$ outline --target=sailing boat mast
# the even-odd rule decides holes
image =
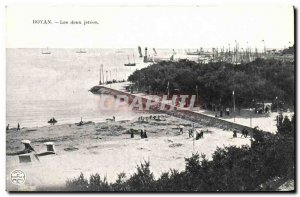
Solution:
[[[133,56],[133,63],[135,63],[134,53]]]
[[[128,55],[128,61],[130,65],[130,60]]]
[[[105,82],[104,75],[103,64],[101,65],[102,69],[102,78],[103,84]]]
[[[99,85],[103,84],[102,83],[101,77],[101,69],[102,65],[100,65],[99,72],[100,70],[99,74],[100,74],[99,76],[100,80],[99,81]]]
[[[51,54],[51,53],[48,48],[49,47],[46,47],[47,50],[46,51],[45,53],[42,49],[42,54]]]
[[[128,63],[123,65],[128,66],[136,66],[136,64],[134,58],[134,54],[133,57],[133,63],[130,63],[129,55],[127,56],[128,60]]]

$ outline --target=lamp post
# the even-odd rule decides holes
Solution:
[[[235,98],[234,91],[232,93],[233,101],[233,105],[234,119],[234,123],[235,121]]]
[[[167,100],[169,105],[170,105],[169,94],[170,96],[169,86],[169,82],[168,80],[167,87]]]
[[[110,87],[111,87],[112,82],[111,71],[110,69],[109,73],[110,71],[110,82],[111,80]]]
[[[252,108],[250,108],[250,128],[252,128]]]
[[[197,105],[199,105],[199,101],[198,90],[198,85],[196,85],[196,97]]]
[[[264,51],[263,52],[265,56],[266,54],[266,49],[265,40],[262,40],[263,44],[263,49]]]
[[[106,85],[108,81],[108,71],[106,69]]]
[[[251,102],[250,113],[250,126],[252,129],[252,116],[253,106],[254,100],[253,98]]]

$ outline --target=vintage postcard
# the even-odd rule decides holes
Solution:
[[[204,192],[295,191],[295,75],[294,6],[248,5],[144,6],[91,6],[59,5],[29,6],[11,5],[6,7],[5,19],[6,29],[6,189],[10,192],[22,191],[147,192]]]

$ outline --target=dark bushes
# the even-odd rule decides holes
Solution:
[[[290,107],[294,105],[294,62],[283,62],[279,60],[268,59],[270,60],[258,59],[250,63],[235,65],[223,62],[201,64],[186,60],[182,60],[178,62],[167,62],[165,61],[151,65],[135,72],[129,76],[128,80],[134,82],[134,86],[139,90],[143,90],[153,94],[167,94],[167,85],[169,81],[169,88],[170,94],[181,94],[196,95],[197,89],[201,104],[223,106],[232,106],[232,91],[235,91],[236,106],[241,107],[253,107],[253,100],[257,102],[270,101],[274,101],[276,97]]]
[[[150,163],[146,161],[137,167],[137,172],[127,179],[124,173],[119,174],[118,179],[113,183],[108,184],[105,178],[102,180],[98,174],[91,176],[89,182],[82,174],[77,178],[67,181],[66,188],[67,191],[247,191],[276,190],[265,183],[271,182],[276,179],[286,178],[293,179],[295,170],[294,139],[295,117],[290,120],[286,117],[279,117],[278,122],[278,132],[274,135],[269,135],[265,137],[262,132],[256,128],[254,130],[254,135],[251,141],[251,147],[247,146],[238,147],[232,146],[217,149],[212,156],[212,160],[207,160],[205,155],[201,155],[195,154],[191,157],[185,159],[186,165],[185,170],[181,172],[174,170],[160,174],[162,175],[156,180],[149,169]]]

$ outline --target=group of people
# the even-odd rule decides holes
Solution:
[[[8,124],[6,128],[6,130],[10,130],[10,124]],[[18,130],[20,130],[20,124],[18,122],[17,129]]]
[[[53,125],[58,122],[57,121],[54,117],[52,118],[47,122],[50,123],[52,125]]]
[[[241,137],[243,137],[247,138],[247,137],[249,133],[247,129],[243,128],[242,130],[242,134]],[[236,138],[237,136],[237,129],[234,129],[233,134],[233,138]]]
[[[200,140],[199,139],[204,137],[204,133],[201,129],[200,131],[198,130],[197,129],[196,136],[196,140]]]
[[[227,107],[225,110],[225,116],[230,116],[230,108]],[[222,117],[223,117],[223,112],[224,111],[220,110],[220,115],[219,116]],[[218,114],[216,111],[215,116],[216,117],[218,117]]]
[[[195,139],[198,140],[201,138],[204,138],[204,132],[201,130],[196,130],[196,134]],[[194,137],[194,129],[190,129],[188,130],[189,132],[189,138]]]
[[[142,116],[138,117],[138,121],[148,121],[149,119],[152,120],[152,119],[155,120],[160,120],[160,115],[155,116],[149,115],[151,116],[147,117]]]
[[[143,140],[143,138],[148,138],[147,133],[144,129],[140,129],[140,136]],[[130,129],[130,134],[131,138],[134,138],[134,131],[137,131],[133,129]]]
[[[146,117],[140,116],[139,118],[138,116],[138,121],[148,121],[148,117]]]
[[[146,131],[141,129],[140,136],[142,139],[145,138],[147,138],[147,134]]]

